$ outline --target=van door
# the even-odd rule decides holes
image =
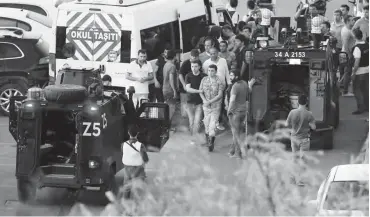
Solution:
[[[94,35],[93,38],[93,57],[94,61],[99,62],[113,62],[118,63],[120,62],[121,48],[121,19],[122,19],[121,15],[101,12],[103,13],[95,13],[95,20],[94,25],[92,29]]]
[[[170,119],[169,108],[168,104],[162,103],[154,103],[144,102],[140,107],[137,112],[137,124],[140,130],[140,133],[138,137],[139,141],[143,143],[146,146],[148,151],[159,152],[168,140],[170,135]]]
[[[67,12],[66,35],[66,43],[72,43],[76,50],[75,54],[72,58],[74,60],[87,61],[93,61],[94,43],[94,38],[95,36],[93,27],[95,27],[95,13],[89,12],[69,11]]]
[[[178,17],[180,32],[180,47],[183,51],[183,55],[180,59],[183,61],[189,58],[189,52],[195,48],[199,48],[197,46],[202,39],[207,36],[208,32],[207,26],[208,26],[210,22],[209,18],[210,12],[208,13],[203,1],[188,1],[178,9]]]

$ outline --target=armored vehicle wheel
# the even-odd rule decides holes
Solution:
[[[24,203],[28,203],[34,201],[36,198],[37,187],[31,180],[22,178],[18,178],[17,180],[17,184],[18,198],[20,202]]]
[[[79,102],[85,100],[87,95],[87,91],[85,87],[78,85],[66,84],[62,84],[60,85],[52,85],[45,87],[45,96],[46,100],[51,101],[55,101],[63,103]]]

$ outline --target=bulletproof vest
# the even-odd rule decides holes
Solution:
[[[354,50],[357,46],[360,49],[361,53],[361,57],[359,67],[364,67],[369,66],[369,44],[365,42],[364,44],[357,44],[353,47],[352,52],[352,54]]]

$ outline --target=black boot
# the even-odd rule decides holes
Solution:
[[[213,136],[214,137],[210,137],[210,144],[208,148],[210,153],[211,152],[214,150],[215,137]]]

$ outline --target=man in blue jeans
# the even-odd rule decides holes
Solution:
[[[188,73],[185,77],[185,85],[186,83],[185,89],[188,95],[187,98],[188,99],[186,109],[188,115],[189,121],[189,128],[192,136],[191,145],[195,144],[194,137],[198,135],[203,113],[202,107],[203,103],[200,95],[203,91],[199,89],[202,79],[207,76],[206,74],[201,71],[201,64],[200,60],[192,60],[191,63],[191,73]]]
[[[226,91],[225,103],[225,107],[231,128],[233,136],[233,143],[231,148],[229,152],[229,156],[241,159],[242,157],[240,139],[242,132],[244,128],[243,125],[246,121],[247,115],[249,108],[249,94],[256,80],[253,77],[248,83],[241,78],[239,70],[234,70],[230,72],[230,77],[232,84]]]

